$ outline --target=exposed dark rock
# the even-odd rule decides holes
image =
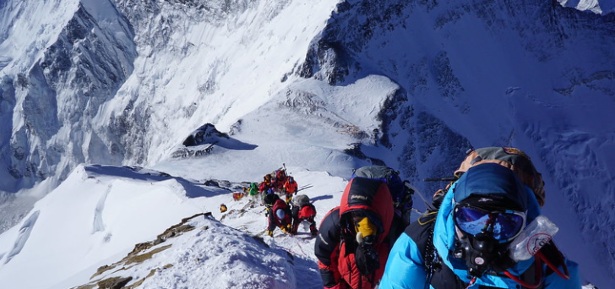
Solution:
[[[88,289],[92,288],[100,289],[104,288],[125,289],[135,288],[154,273],[156,269],[152,269],[146,277],[135,281],[132,285],[126,287],[126,284],[132,281],[133,277],[124,277],[116,276],[101,280],[95,278],[111,270],[120,271],[125,268],[139,264],[151,258],[156,254],[172,247],[170,244],[150,250],[154,246],[161,244],[171,238],[179,236],[184,233],[196,229],[192,226],[186,223],[190,220],[202,216],[206,218],[211,218],[211,213],[199,213],[181,220],[181,222],[168,228],[153,241],[136,244],[132,251],[125,257],[121,260],[110,265],[106,265],[99,267],[97,271],[91,278],[92,282],[72,289]],[[168,264],[162,268],[169,268],[174,265]],[[208,226],[201,229],[207,231]]]

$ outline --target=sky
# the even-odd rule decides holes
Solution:
[[[3,2],[23,9],[3,10],[0,24],[3,29],[0,58],[2,77],[18,74],[47,56],[47,47],[55,42],[80,4],[100,12],[92,14],[99,26],[88,29],[98,39],[111,39],[112,46],[135,50],[135,59],[120,59],[116,64],[126,70],[134,69],[115,96],[101,104],[69,101],[84,87],[95,90],[96,78],[63,90],[57,103],[59,119],[67,121],[47,140],[41,138],[54,129],[44,116],[32,119],[48,102],[28,102],[34,91],[16,88],[15,109],[8,113],[9,94],[3,94],[1,132],[18,135],[11,141],[23,141],[32,122],[40,125],[29,141],[34,150],[47,145],[50,161],[63,149],[74,152],[51,167],[68,178],[52,177],[7,203],[0,214],[12,211],[16,226],[0,235],[0,283],[26,289],[65,288],[86,283],[99,266],[120,261],[137,243],[149,241],[180,220],[198,213],[211,212],[218,222],[201,218],[191,221],[197,227],[211,226],[211,231],[192,231],[173,241],[173,247],[162,251],[129,272],[140,276],[171,262],[175,266],[159,270],[143,284],[151,288],[187,287],[194,288],[264,287],[269,288],[321,288],[312,251],[313,239],[306,236],[263,238],[269,249],[246,235],[262,235],[266,223],[262,208],[245,208],[246,200],[232,201],[231,194],[241,182],[260,181],[263,175],[285,164],[318,209],[317,222],[336,204],[352,169],[368,163],[349,156],[344,151],[357,140],[356,133],[371,132],[379,125],[378,115],[386,100],[401,87],[428,91],[421,73],[431,68],[416,65],[410,51],[418,58],[448,44],[461,49],[449,52],[452,69],[468,68],[457,75],[468,91],[496,95],[507,94],[500,98],[437,98],[419,94],[411,99],[417,112],[434,107],[430,113],[447,121],[451,128],[478,144],[493,144],[493,140],[513,139],[550,173],[545,175],[548,189],[545,213],[561,227],[555,241],[581,265],[583,280],[591,281],[603,288],[615,279],[608,274],[614,260],[597,258],[592,248],[577,246],[592,241],[602,246],[605,236],[591,234],[599,224],[614,224],[615,216],[599,204],[612,204],[614,196],[585,193],[606,191],[612,166],[612,106],[608,98],[583,99],[591,86],[607,90],[613,86],[607,79],[588,80],[580,70],[570,68],[571,80],[590,84],[567,96],[548,94],[535,97],[533,88],[573,87],[577,84],[556,78],[559,70],[541,62],[520,75],[506,75],[490,84],[478,77],[501,71],[525,70],[531,58],[514,39],[515,31],[497,31],[506,41],[491,46],[478,36],[488,36],[493,28],[475,29],[477,21],[471,14],[469,20],[450,24],[430,35],[422,24],[431,24],[433,14],[416,9],[405,32],[396,30],[371,43],[362,63],[367,71],[389,61],[388,54],[400,58],[399,66],[381,65],[401,71],[395,80],[372,73],[342,85],[332,86],[317,77],[303,79],[294,74],[331,16],[337,1],[289,1],[267,6],[265,0],[222,23],[179,21],[176,16],[191,17],[184,12],[165,8],[152,23],[134,22],[134,36],[111,16],[115,8],[95,0],[77,1]],[[147,126],[135,125],[130,156],[119,166],[100,166],[114,156],[104,153],[105,134],[104,128],[117,128],[112,121],[140,108],[151,115],[128,114],[129,118],[147,118]],[[180,142],[197,127],[211,121],[223,132],[233,131],[234,142],[219,142],[208,155],[197,157],[172,157],[185,151]],[[404,165],[377,146],[370,153],[400,166]],[[74,59],[87,55],[87,40],[76,41]],[[562,52],[580,62],[595,60],[572,49]],[[202,185],[211,179],[228,184],[230,190]],[[582,172],[563,167],[556,159],[580,165]],[[92,118],[74,123],[70,122],[79,113],[93,113]],[[422,210],[421,196],[429,199],[431,191],[417,193],[416,205]],[[395,43],[392,38],[405,39],[409,30],[417,41]],[[557,198],[565,193],[556,188],[571,189],[574,199]],[[490,60],[484,66],[473,66],[469,61],[481,58]],[[20,10],[49,17],[14,16]],[[229,260],[243,268],[259,268],[254,271],[230,269]],[[218,213],[221,202],[229,207],[228,213]],[[39,85],[35,68],[30,81]],[[463,37],[465,31],[473,31],[476,38]],[[136,48],[124,42],[134,37]],[[393,145],[405,148],[404,138]],[[131,17],[142,16],[138,6]],[[133,165],[144,159],[146,168]],[[174,31],[168,38],[160,31]],[[518,86],[516,77],[528,82]],[[575,208],[586,213],[580,219]],[[54,85],[64,87],[64,78]],[[207,148],[203,146],[192,147],[191,151]],[[3,179],[11,178],[2,169]],[[149,145],[145,153],[137,151]]]

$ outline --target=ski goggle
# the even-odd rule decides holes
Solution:
[[[493,211],[467,205],[457,205],[454,210],[454,221],[456,226],[464,233],[476,237],[489,237],[501,243],[510,241],[519,235],[525,225],[526,217],[525,212],[509,210],[500,210]]]

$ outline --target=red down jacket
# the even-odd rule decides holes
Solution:
[[[321,223],[318,236],[315,242],[315,254],[318,259],[318,264],[324,287],[332,287],[338,285],[340,289],[346,288],[359,289],[371,289],[375,287],[382,276],[391,245],[387,237],[391,228],[394,211],[392,199],[386,184],[379,180],[358,177],[351,180],[347,185],[341,198],[340,206],[334,208],[325,216]],[[378,236],[374,248],[378,255],[379,267],[374,273],[369,276],[362,275],[357,266],[355,256],[355,251],[358,245],[355,239],[356,234],[350,213],[356,211],[363,211],[375,217],[380,225]]]

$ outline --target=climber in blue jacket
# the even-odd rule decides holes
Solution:
[[[428,212],[411,224],[395,243],[389,255],[378,289],[397,288],[420,289],[427,288],[443,289],[466,288],[521,288],[576,289],[581,288],[577,264],[565,258],[550,239],[540,244],[533,255],[528,254],[528,259],[515,260],[510,252],[516,247],[510,245],[517,237],[524,238],[528,234],[522,234],[527,225],[540,215],[540,208],[532,191],[520,182],[513,172],[507,168],[493,163],[487,163],[472,167],[455,182],[446,193],[438,210]]]

